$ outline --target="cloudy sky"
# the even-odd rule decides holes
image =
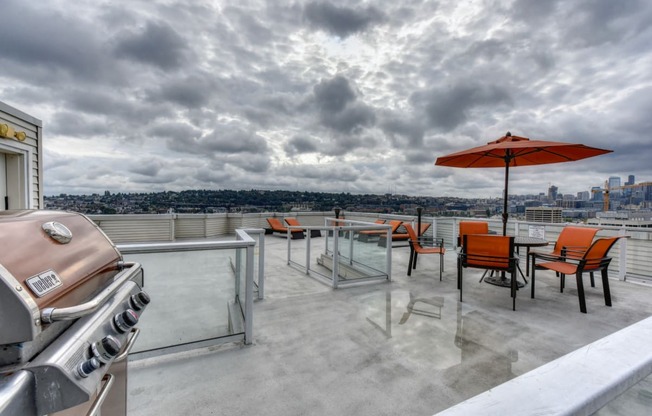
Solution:
[[[434,166],[436,157],[486,143],[510,132],[535,139],[574,142],[614,150],[612,154],[572,163],[512,169],[509,193],[540,193],[555,184],[561,193],[576,193],[602,184],[607,177],[635,174],[637,181],[652,181],[652,3],[648,0],[585,0],[383,1],[243,0],[235,1],[163,0],[0,0],[0,100],[44,121],[45,195],[64,193],[178,191],[186,189],[274,189],[364,193],[400,193],[429,196],[500,197],[504,172],[500,169],[459,169]]]

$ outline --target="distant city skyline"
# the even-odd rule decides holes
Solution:
[[[117,0],[112,2],[51,0],[47,1],[1,0],[0,100],[43,121],[43,168],[45,195],[204,189],[276,189],[383,194],[389,189],[409,195],[499,197],[504,183],[502,169],[458,169],[434,166],[436,157],[493,141],[508,132],[534,139],[579,143],[615,151],[610,154],[576,162],[536,167],[517,167],[510,172],[510,194],[547,192],[547,183],[556,183],[562,192],[575,193],[599,185],[611,176],[652,178],[650,122],[652,107],[652,62],[650,58],[652,3],[638,0],[559,1],[505,0],[482,2],[295,0],[290,2],[244,1]]]

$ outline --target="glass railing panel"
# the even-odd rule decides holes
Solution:
[[[306,271],[310,275],[336,287],[366,279],[389,279],[389,258],[392,249],[386,246],[386,229],[380,228],[371,230],[369,226],[374,224],[367,224],[359,222],[346,222],[343,229],[327,227],[321,230],[322,238],[315,238],[299,240],[291,240],[289,244],[289,252],[290,264]],[[334,268],[337,272],[337,279],[333,279]]]
[[[381,277],[387,275],[387,248],[381,244],[381,234],[376,232],[372,233],[365,233],[354,230],[346,233],[339,238],[339,276],[344,280],[353,280],[374,277]]]
[[[244,277],[246,266],[246,248],[231,249],[124,254],[125,261],[136,261],[141,264],[145,273],[145,284],[144,289],[150,296],[152,301],[138,323],[141,333],[132,352],[140,352],[233,335],[243,331],[241,309],[238,302],[240,298],[244,304],[246,282]],[[238,268],[239,259],[242,265]]]

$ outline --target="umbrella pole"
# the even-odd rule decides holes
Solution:
[[[509,164],[510,160],[509,155],[509,150],[508,154],[505,159],[506,163],[505,170],[504,196],[504,204],[502,216],[503,223],[502,234],[504,236],[506,236],[506,232],[508,217],[508,188],[509,168]]]

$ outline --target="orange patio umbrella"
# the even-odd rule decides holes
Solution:
[[[437,158],[435,165],[443,166],[469,168],[481,168],[504,167],[505,171],[503,222],[503,235],[506,235],[507,217],[509,167],[559,163],[579,160],[612,152],[612,150],[601,149],[579,144],[538,140],[531,140],[525,137],[513,136],[508,131],[505,136],[486,145],[473,148]]]

